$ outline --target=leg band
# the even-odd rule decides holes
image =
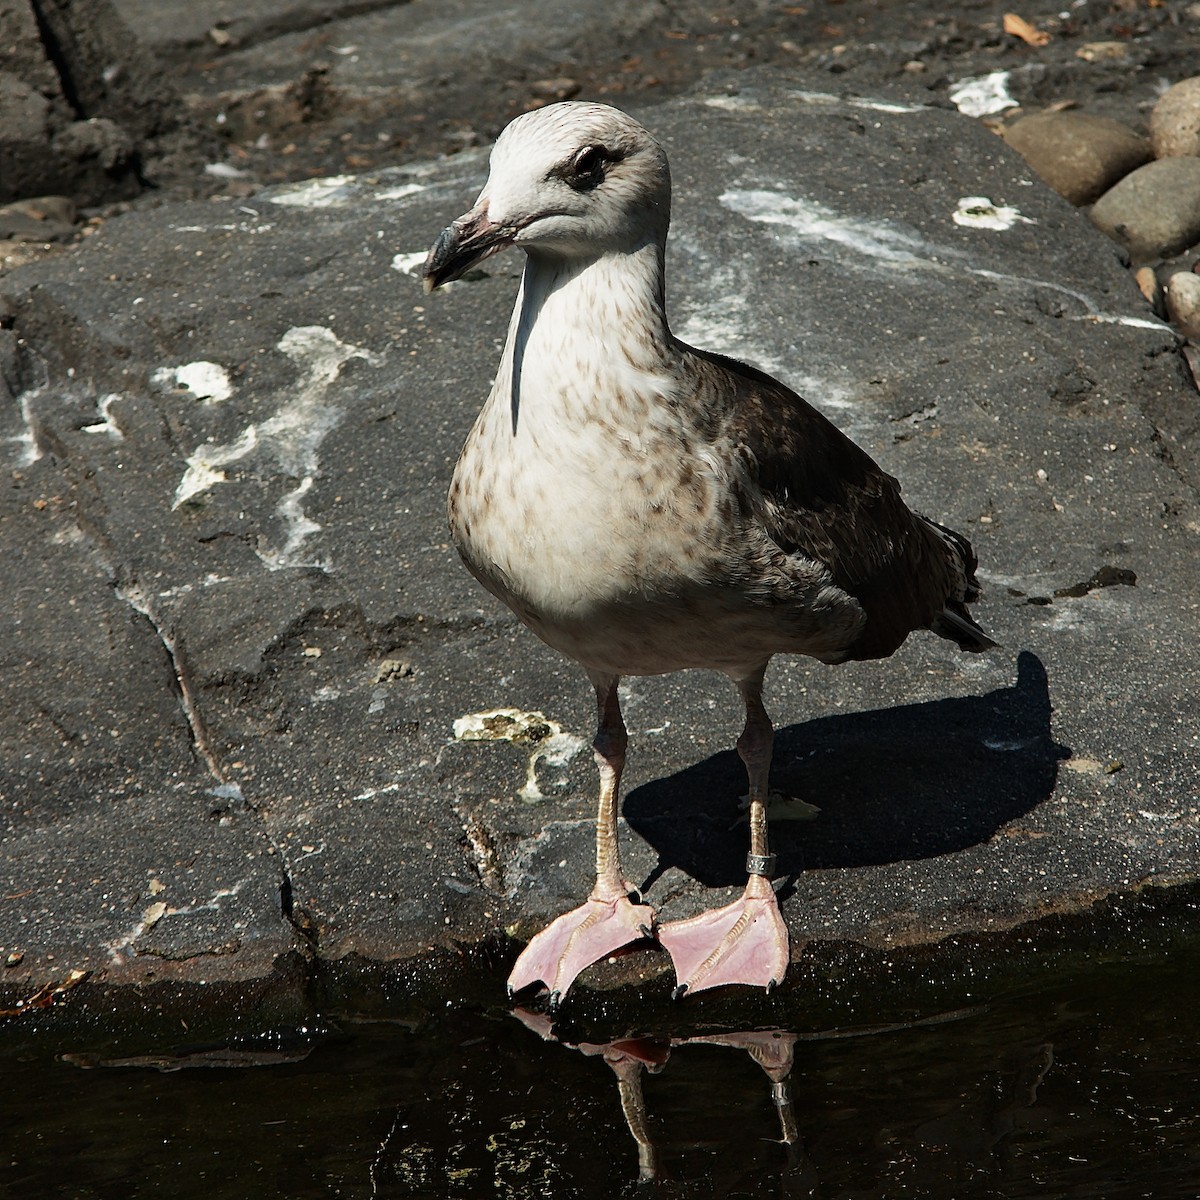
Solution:
[[[762,876],[769,879],[773,875],[776,862],[776,855],[772,854],[764,855],[757,855],[752,853],[747,855],[746,868],[748,874]]]

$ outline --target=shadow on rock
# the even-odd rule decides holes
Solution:
[[[1032,810],[1053,793],[1059,762],[1071,754],[1050,737],[1051,709],[1045,667],[1033,653],[1020,653],[1016,684],[978,697],[954,698],[818,719],[776,730],[772,790],[812,803],[820,809],[814,820],[772,820],[771,847],[778,857],[778,877],[813,868],[848,868],[942,855],[984,842],[1006,823]],[[659,873],[675,865],[709,887],[744,883],[747,825],[736,800],[746,792],[746,774],[736,751],[730,750],[629,793],[623,811],[630,826],[659,853]]]

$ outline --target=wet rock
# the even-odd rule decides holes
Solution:
[[[1200,342],[1200,274],[1188,271],[1179,271],[1171,276],[1165,290],[1165,300],[1167,311],[1172,321],[1184,335],[1195,342]]]
[[[1021,154],[1038,175],[1068,201],[1077,206],[1093,202],[1119,180],[1152,158],[1150,143],[1122,122],[1085,113],[1063,111],[1039,113],[1021,118],[1003,131],[1004,140]]]
[[[1175,254],[1200,240],[1200,158],[1174,157],[1148,163],[1125,177],[1097,200],[1089,215],[1097,227],[1123,245],[1136,262]]]
[[[1200,156],[1200,76],[1193,76],[1177,83],[1163,95],[1152,110],[1149,123],[1150,135],[1156,157],[1161,158],[1180,156]]]

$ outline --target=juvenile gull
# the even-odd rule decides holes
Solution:
[[[600,777],[595,886],[585,904],[559,917],[529,943],[511,972],[510,992],[542,981],[556,1006],[584,967],[639,938],[655,935],[672,956],[679,995],[734,982],[773,987],[787,971],[788,938],[772,886],[766,810],[773,730],[761,696],[765,669],[775,653],[799,653],[830,663],[890,656],[916,629],[928,629],[972,652],[994,645],[965,609],[979,594],[975,557],[966,538],[907,509],[897,483],[824,417],[779,381],[742,363],[685,345],[671,334],[664,311],[664,250],[671,206],[666,154],[646,130],[618,110],[592,103],[561,103],[520,116],[504,130],[491,155],[489,177],[474,207],[440,234],[423,268],[426,291],[450,282],[507,245],[520,246],[527,258],[498,373],[455,469],[448,502],[452,534],[467,568],[546,642],[583,666],[596,691],[599,719],[594,745]],[[659,674],[688,668],[722,670],[738,687],[747,714],[737,748],[749,775],[750,839],[745,893],[736,902],[687,920],[660,925],[621,872],[617,843],[618,790],[628,740],[617,697],[620,676]]]

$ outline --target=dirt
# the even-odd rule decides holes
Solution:
[[[1029,107],[1065,101],[1144,129],[1148,108],[1165,84],[1193,74],[1200,59],[1200,5],[1157,0],[1059,0],[1024,9],[1022,15],[1050,40],[1036,48],[1002,29],[1004,5],[977,2],[932,9],[922,2],[828,1],[764,6],[688,3],[669,5],[663,19],[631,40],[629,32],[616,27],[552,64],[538,63],[536,74],[510,62],[508,72],[442,79],[413,96],[408,88],[379,91],[337,86],[330,68],[339,47],[338,22],[317,26],[289,56],[294,77],[267,89],[239,87],[234,60],[212,44],[177,48],[180,86],[198,123],[223,131],[232,163],[248,174],[233,189],[323,174],[362,171],[447,154],[493,140],[506,122],[523,110],[575,96],[642,108],[687,90],[710,71],[767,64],[827,71],[843,87],[889,87],[943,101],[953,81],[997,70],[1015,71],[1014,94]],[[169,188],[195,188],[198,180],[162,179]],[[228,190],[231,182],[208,179],[209,190]]]

